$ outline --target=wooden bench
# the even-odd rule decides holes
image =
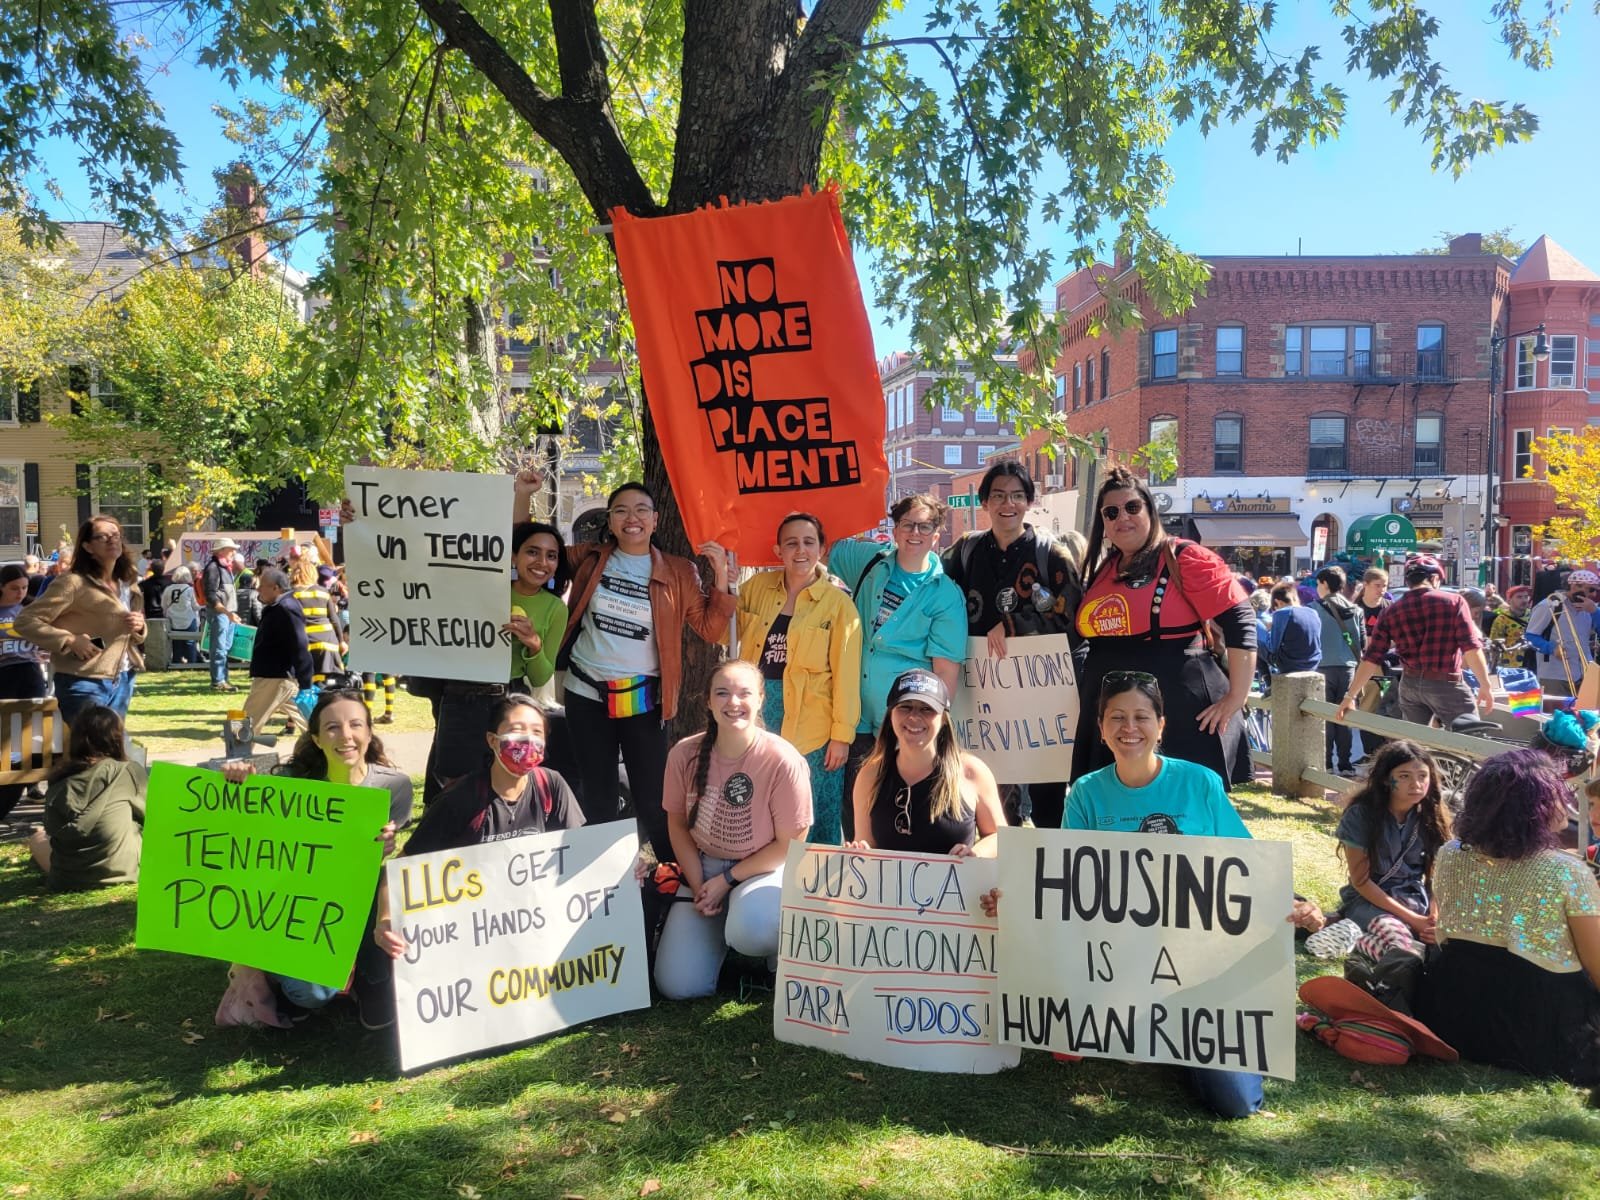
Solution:
[[[28,785],[46,780],[58,757],[63,755],[63,738],[65,723],[60,717],[56,698],[25,700],[0,700],[0,786]]]

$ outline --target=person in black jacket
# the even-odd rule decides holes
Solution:
[[[282,710],[295,728],[304,728],[305,721],[293,702],[297,693],[310,687],[312,682],[312,661],[309,653],[303,612],[291,593],[288,576],[279,568],[270,568],[261,573],[258,584],[261,612],[250,668],[252,683],[243,707],[253,729],[262,733],[273,714]]]

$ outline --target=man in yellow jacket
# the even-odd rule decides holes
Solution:
[[[811,776],[814,824],[806,837],[809,842],[840,844],[844,768],[860,716],[861,622],[848,592],[828,575],[824,562],[826,540],[819,518],[795,512],[780,524],[775,550],[783,566],[758,572],[738,588],[738,623],[741,657],[758,665],[766,682],[762,716],[764,727],[777,732],[806,758]]]

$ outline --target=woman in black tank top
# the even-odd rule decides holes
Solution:
[[[981,840],[991,838],[1003,820],[996,784],[987,766],[974,756],[959,752],[947,713],[949,698],[943,682],[929,671],[912,670],[897,677],[888,697],[888,710],[873,751],[854,783],[853,798],[857,831],[865,836],[852,846],[914,853],[968,855]]]

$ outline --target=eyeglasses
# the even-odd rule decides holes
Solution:
[[[923,535],[932,534],[938,527],[938,523],[930,521],[915,521],[901,520],[896,523],[897,528],[904,532]]]
[[[1013,504],[1024,503],[1028,501],[1027,493],[1022,491],[991,491],[987,499],[1004,504],[1008,503]]]
[[[632,507],[625,507],[619,506],[608,509],[608,518],[625,518],[629,516],[644,517],[654,514],[656,510],[653,506],[640,504]]]
[[[1124,512],[1130,516],[1137,516],[1145,510],[1145,501],[1136,498],[1125,502],[1122,506],[1114,505],[1107,505],[1101,509],[1101,514],[1104,520],[1108,522],[1117,520],[1119,515]]]
[[[903,785],[897,793],[895,801],[896,808],[895,827],[897,834],[904,836],[911,836],[911,820],[910,811],[911,791],[909,787]]]
[[[104,543],[120,543],[123,539],[123,535],[119,532],[99,532],[90,536],[87,540],[91,542]]]
[[[1102,686],[1118,686],[1130,683],[1140,685],[1156,685],[1158,681],[1155,675],[1140,671],[1113,671],[1105,673],[1102,677]]]

